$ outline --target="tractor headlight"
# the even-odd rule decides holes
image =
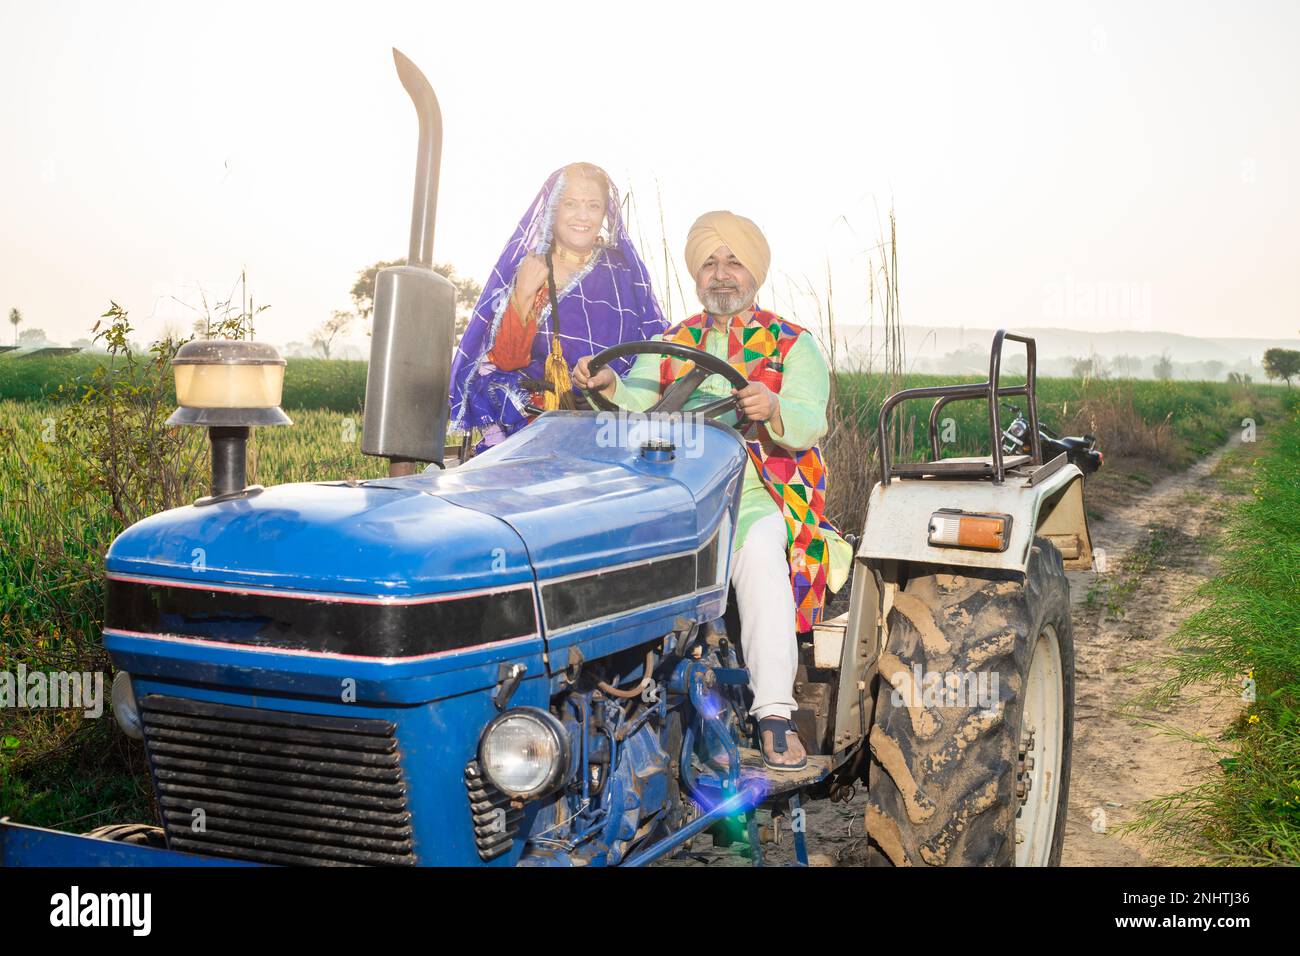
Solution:
[[[481,769],[491,783],[506,795],[526,799],[539,797],[555,789],[561,782],[568,765],[568,736],[560,722],[546,711],[531,707],[521,707],[504,712],[489,723],[480,740],[479,761]]]
[[[124,671],[118,671],[113,680],[111,691],[111,706],[114,716],[122,730],[130,737],[137,740],[143,739],[142,725],[129,674]]]

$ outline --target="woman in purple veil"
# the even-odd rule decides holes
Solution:
[[[495,265],[453,358],[450,389],[451,429],[467,434],[476,429],[482,436],[478,451],[497,443],[532,420],[528,406],[544,409],[573,408],[578,393],[572,386],[568,371],[582,358],[622,342],[654,338],[667,324],[654,297],[647,271],[627,234],[616,189],[600,167],[576,162],[552,173],[531,203]],[[627,358],[610,364],[617,374],[625,374],[633,359]]]

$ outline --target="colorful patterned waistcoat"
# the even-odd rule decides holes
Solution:
[[[758,436],[744,440],[756,471],[783,514],[786,523],[788,553],[796,616],[796,631],[809,631],[822,619],[830,555],[823,530],[836,530],[824,515],[827,470],[819,446],[794,453],[775,442],[762,423],[751,423],[744,432]],[[734,317],[728,331],[727,361],[750,381],[763,383],[776,394],[780,392],[785,358],[803,329],[766,310],[755,309]],[[665,331],[664,339],[702,349],[712,321],[706,313],[700,313]],[[692,363],[665,357],[660,368],[660,391],[690,370]]]

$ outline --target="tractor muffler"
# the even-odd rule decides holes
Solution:
[[[443,463],[449,412],[448,396],[454,339],[456,292],[451,282],[431,268],[442,140],[442,120],[438,101],[428,80],[409,58],[392,49],[398,76],[415,105],[419,121],[416,174],[407,265],[381,270],[376,277],[370,361],[368,367],[361,449],[364,454],[389,458],[389,476],[414,474],[417,462]]]

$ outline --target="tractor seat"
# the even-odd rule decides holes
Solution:
[[[991,456],[952,458],[935,461],[893,464],[890,469],[890,475],[901,478],[980,478],[993,477],[994,471]],[[1008,471],[1030,461],[1030,455],[1014,455],[1003,458],[1004,471]]]

